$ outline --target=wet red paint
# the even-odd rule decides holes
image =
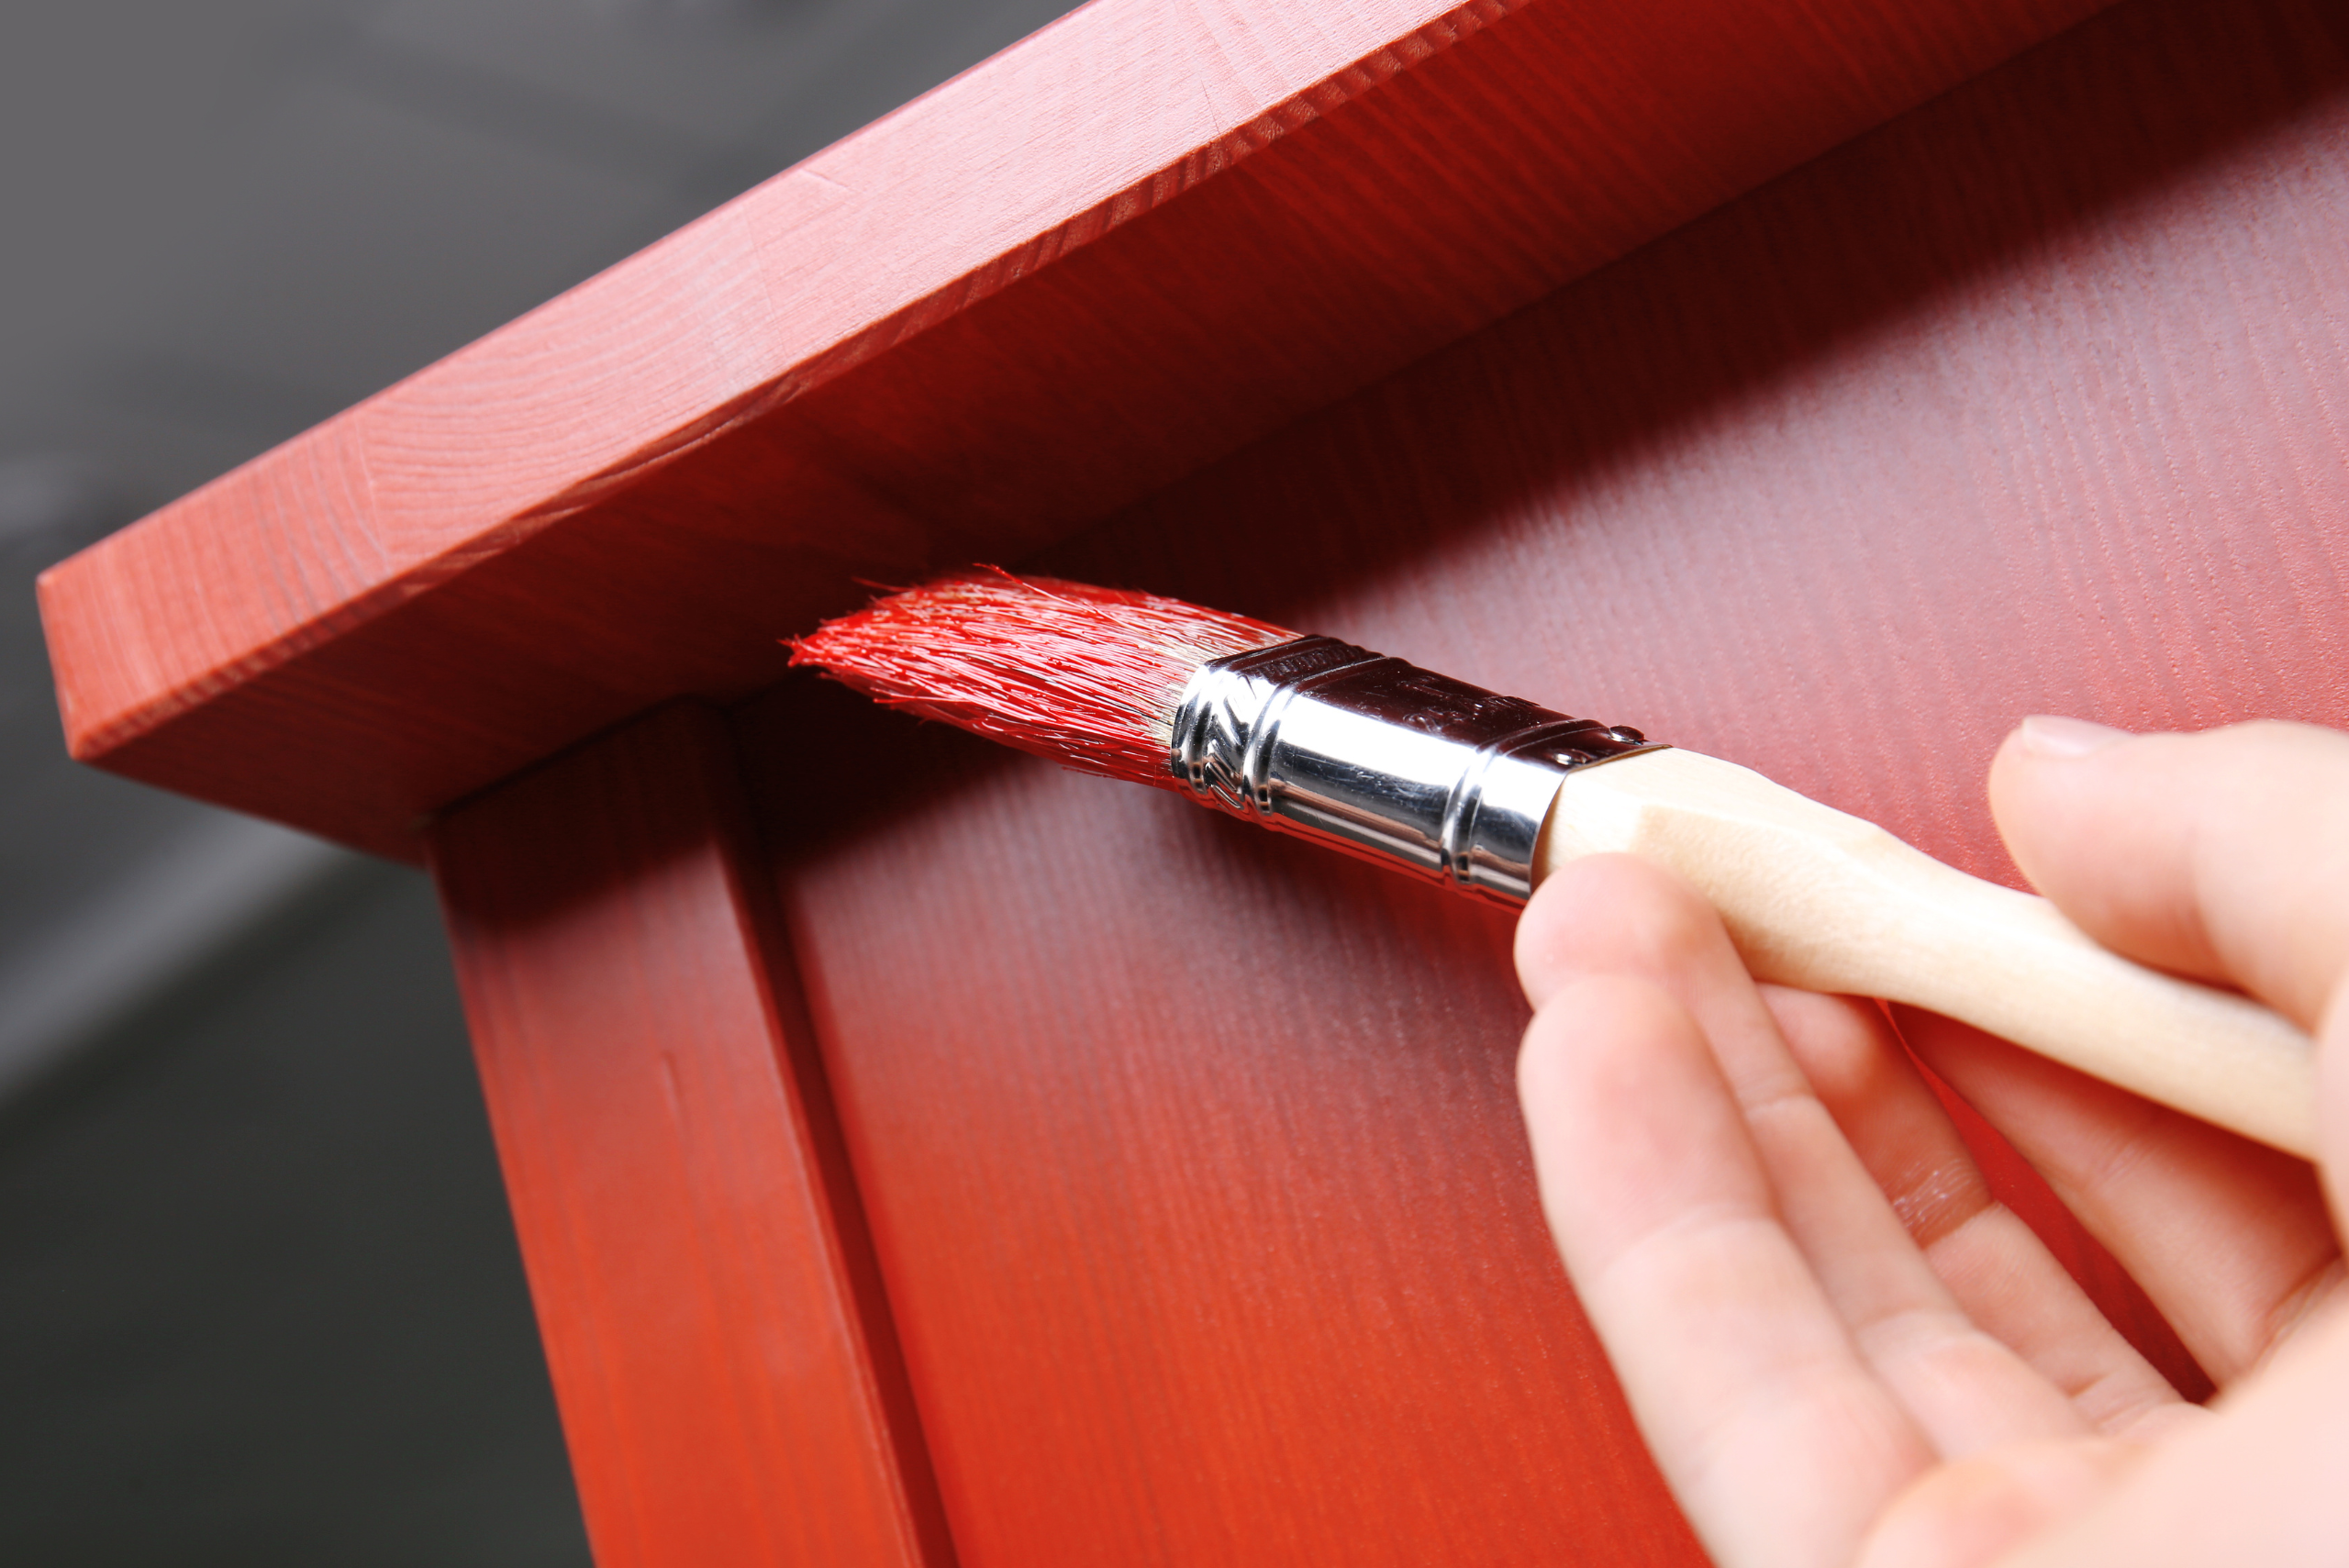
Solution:
[[[1284,628],[1163,596],[1043,577],[1019,577],[997,569],[973,569],[892,595],[792,641],[792,664],[815,667],[885,705],[945,722],[1079,771],[1169,787],[1170,719],[1186,682],[1208,661],[1293,639],[1297,634]]]

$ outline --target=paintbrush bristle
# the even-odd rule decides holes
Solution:
[[[937,718],[1081,771],[1174,787],[1168,768],[1172,717],[1185,684],[1207,661],[1294,639],[1298,634],[1277,626],[1158,595],[976,568],[887,596],[792,642],[791,664],[810,665],[888,706]]]

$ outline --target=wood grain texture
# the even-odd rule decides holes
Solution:
[[[2049,709],[2137,726],[2200,726],[2258,714],[2349,725],[2349,57],[2336,9],[2297,0],[2161,0],[2118,10],[1142,504],[1030,564],[1180,595],[1341,636],[1574,712],[1628,722],[1762,770],[1980,874],[2012,881],[1979,796],[1994,742],[2019,714]],[[1508,1084],[1520,1026],[1503,917],[1151,791],[1077,777],[789,682],[736,716],[769,833],[807,819],[811,735],[864,761],[856,789],[826,781],[835,832],[776,847],[776,873],[959,1551],[964,1564],[1693,1562],[1696,1552],[1648,1469],[1543,1236]],[[2209,1387],[2140,1294],[1976,1124],[1996,1182],[2129,1333],[2190,1393]]]
[[[1102,0],[562,297],[57,568],[42,588],[70,745],[99,765],[389,854],[414,855],[418,817],[674,693],[747,693],[781,673],[774,637],[853,601],[852,577],[903,578],[975,556],[1012,559],[1474,328],[2091,12],[2099,0],[1822,0],[1795,7],[1704,0],[1386,0],[1333,7],[1228,0]]]
[[[764,887],[746,879],[739,785],[722,725],[706,710],[671,708],[471,804],[439,825],[431,843],[492,1118],[595,1554],[601,1568],[949,1567],[953,1561],[852,1185]]]
[[[988,759],[981,779],[789,875],[794,929],[812,962],[811,1006],[829,1052],[961,1560],[963,1564],[1693,1564],[1702,1559],[1655,1477],[1545,1237],[1508,1085],[1522,1011],[1507,974],[1507,918],[1310,849],[1163,812],[1155,793]]]

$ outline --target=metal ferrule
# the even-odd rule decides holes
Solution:
[[[1174,717],[1170,769],[1201,800],[1278,830],[1292,832],[1513,907],[1531,896],[1535,844],[1562,779],[1576,769],[1661,747],[1634,730],[1574,718],[1328,638],[1308,637],[1205,663],[1186,686]]]

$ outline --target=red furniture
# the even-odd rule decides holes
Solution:
[[[432,867],[440,884],[593,1541],[604,1565],[1694,1562],[1698,1553],[1649,1466],[1544,1239],[1508,1088],[1518,1027],[1505,917],[1150,792],[1061,773],[784,673],[776,640],[885,583],[984,558],[1175,593],[1351,639],[1752,764],[1983,874],[2011,875],[1978,801],[1982,765],[2011,718],[2035,709],[2174,727],[2265,714],[2349,725],[2349,29],[2315,0],[1975,0],[1297,5],[1103,0],[606,274],[54,570],[42,587],[71,742],[95,763]],[[2193,1379],[2157,1318],[2008,1161],[2001,1178],[2138,1340]]]

